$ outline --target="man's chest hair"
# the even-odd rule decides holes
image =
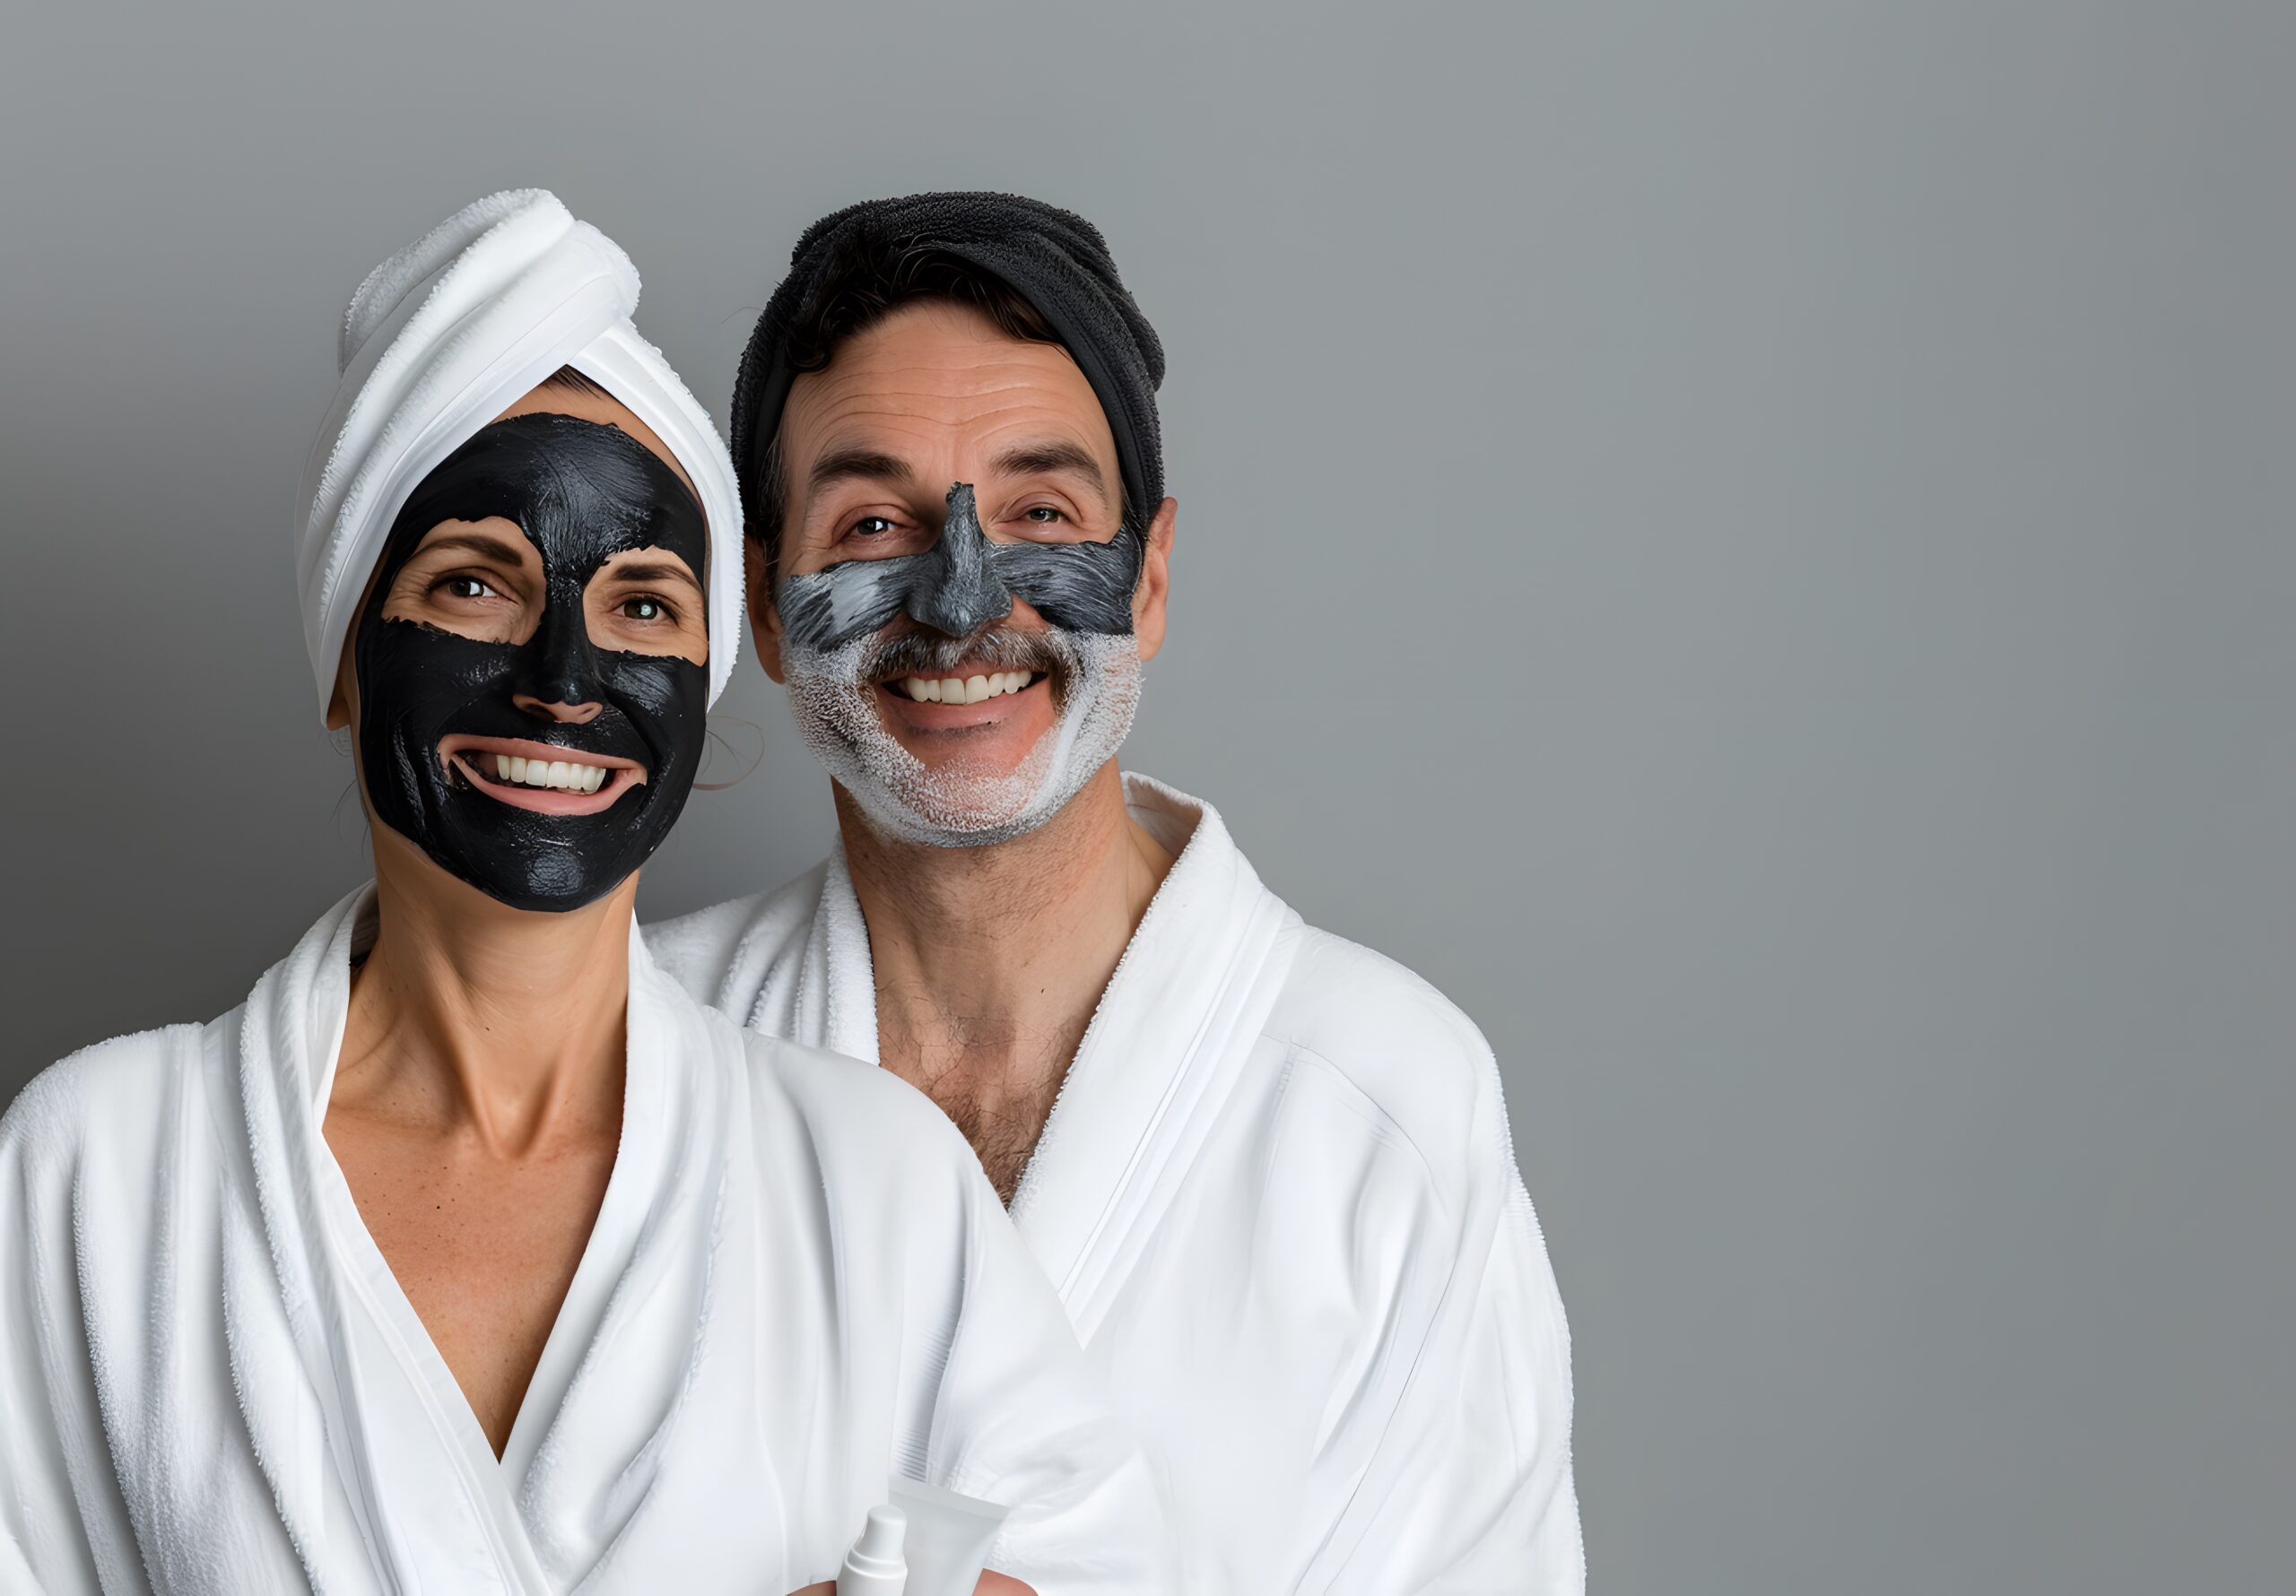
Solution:
[[[1076,1044],[1071,1038],[1045,1036],[1007,1038],[999,1045],[935,1027],[938,1034],[921,1039],[880,1030],[880,1057],[883,1063],[930,1097],[970,1143],[1001,1200],[1009,1205],[1059,1092]]]

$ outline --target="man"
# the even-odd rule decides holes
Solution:
[[[1090,223],[1026,198],[964,193],[860,204],[809,229],[746,350],[735,399],[735,452],[744,499],[748,603],[761,656],[834,781],[841,846],[798,881],[656,928],[657,957],[693,992],[755,1028],[874,1060],[925,1089],[961,1128],[1159,1464],[1192,1592],[1581,1591],[1585,1580],[1570,1460],[1568,1332],[1536,1223],[1514,1166],[1495,1063],[1470,1022],[1408,971],[1303,923],[1260,883],[1211,807],[1116,766],[1146,662],[1162,642],[1177,504],[1164,494],[1155,402],[1162,351]]]

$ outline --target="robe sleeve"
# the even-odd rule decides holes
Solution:
[[[932,1471],[940,1483],[966,1495],[1013,1505],[986,1566],[1030,1583],[1042,1596],[1155,1592],[1178,1589],[1172,1548],[1152,1472],[1136,1438],[1116,1416],[1098,1373],[1080,1349],[1057,1297],[1025,1249],[983,1174],[973,1165],[963,1176],[968,1265],[962,1305],[935,1412]]]
[[[109,1461],[86,1350],[77,1331],[79,1303],[74,1194],[82,1064],[76,1058],[45,1071],[24,1089],[0,1123],[0,1590],[61,1593],[141,1587],[143,1573]]]
[[[1539,1596],[1583,1596],[1586,1571],[1570,1455],[1571,1392],[1568,1324],[1535,1216],[1513,1160],[1495,1065],[1485,1045],[1469,1028],[1474,1073],[1482,1079],[1462,1141],[1432,1165],[1458,1174],[1443,1209],[1455,1217],[1441,1227],[1457,1252],[1450,1281],[1421,1342],[1404,1396],[1388,1418],[1336,1538],[1345,1547],[1344,1568],[1330,1589],[1443,1593],[1532,1592]]]
[[[1380,1450],[1410,1457],[1407,1483],[1372,1517],[1349,1567],[1350,1577],[1369,1576],[1365,1588],[1442,1592],[1523,1592],[1545,1596],[1580,1596],[1587,1582],[1568,1436],[1570,1411],[1567,1332],[1543,1250],[1528,1229],[1528,1204],[1521,1201],[1522,1223],[1508,1218],[1475,1285],[1457,1355],[1422,1364]]]

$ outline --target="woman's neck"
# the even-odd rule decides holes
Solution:
[[[413,1129],[471,1137],[496,1156],[513,1158],[620,1123],[626,1030],[629,941],[636,885],[634,875],[600,900],[579,909],[553,913],[514,910],[449,875],[397,835],[376,828],[378,938],[354,977],[331,1106],[387,1117]]]

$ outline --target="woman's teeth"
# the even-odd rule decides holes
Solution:
[[[1011,672],[961,678],[929,679],[913,675],[901,678],[896,686],[914,701],[960,704],[976,703],[990,698],[1022,691],[1033,679],[1032,672]]]
[[[507,783],[538,787],[563,789],[584,794],[597,792],[610,773],[607,768],[574,761],[531,759],[498,754],[493,757],[499,779]]]

